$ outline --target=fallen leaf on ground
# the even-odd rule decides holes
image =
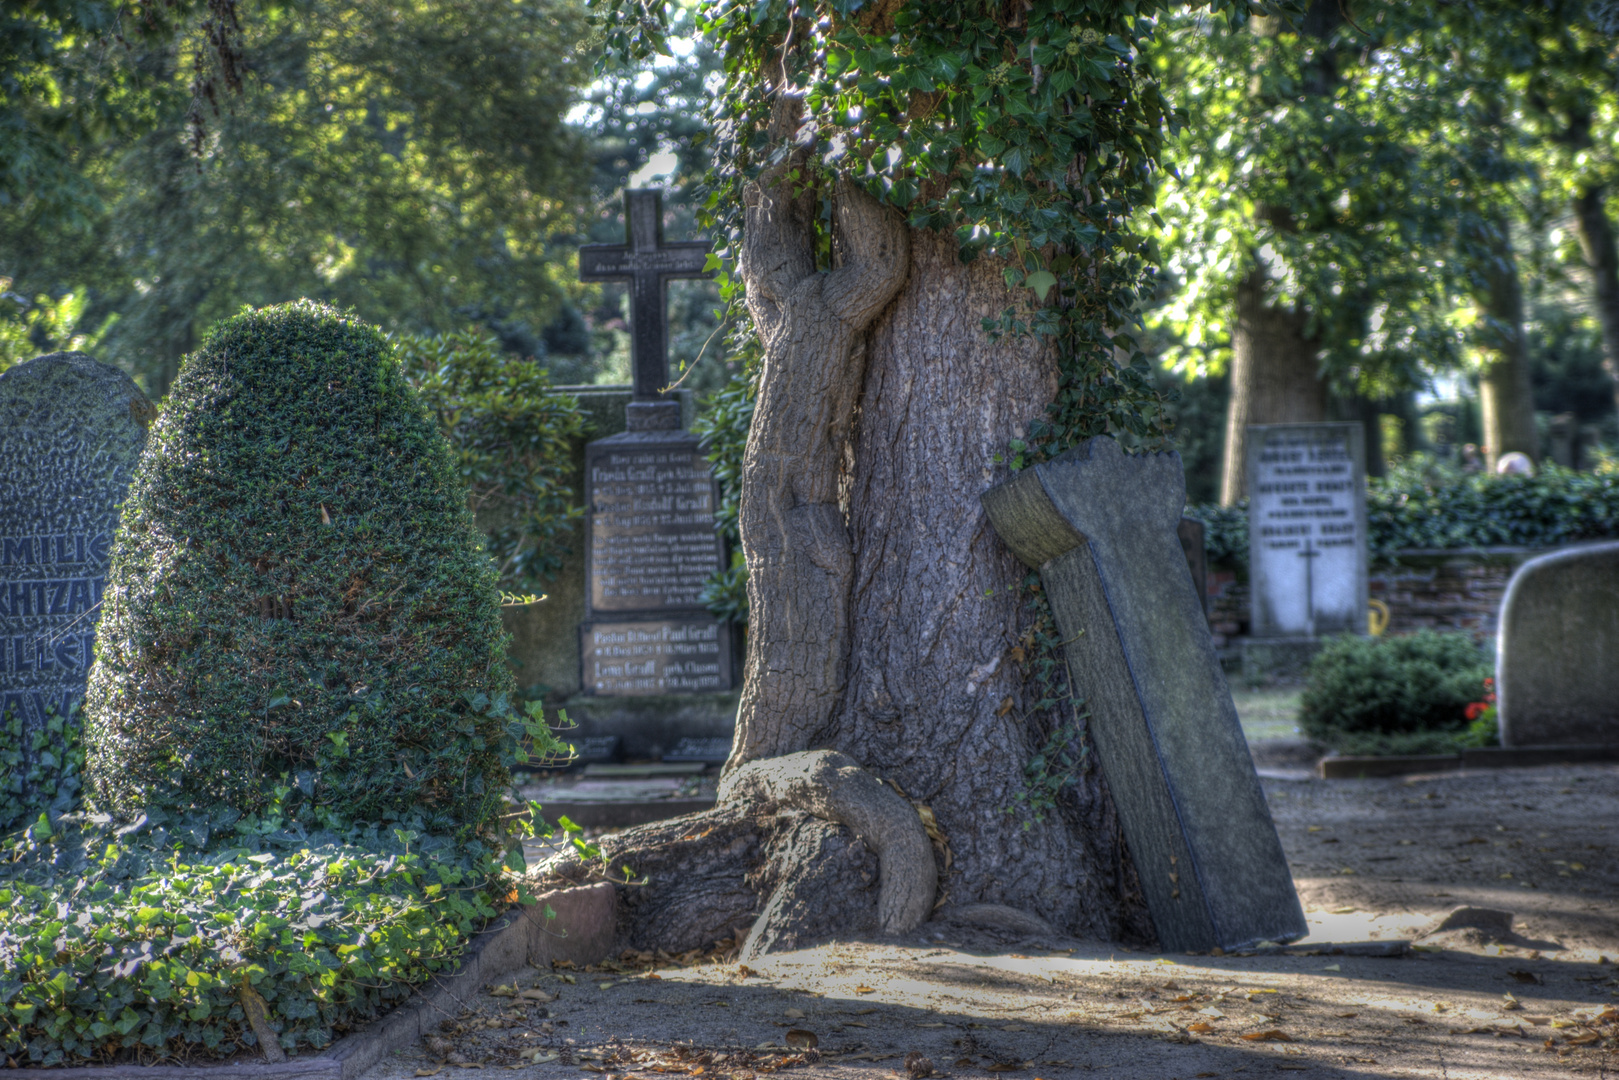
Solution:
[[[522,991],[517,995],[518,999],[536,1001],[544,1003],[556,1000],[557,995],[551,994],[537,988],[530,988]]]
[[[489,994],[493,997],[515,997],[518,993],[518,988],[514,985],[497,985],[490,989]]]
[[[1195,1033],[1202,1034],[1211,1032],[1215,1030],[1212,1024],[1205,1022],[1197,1022],[1192,1024],[1188,1025],[1187,1030]]]
[[[940,1022],[931,1022],[929,1023],[919,1023],[914,1025],[915,1027],[922,1028],[943,1028],[947,1026],[947,1024]]]
[[[442,1069],[442,1067],[429,1070],[425,1069],[416,1070],[415,1077],[429,1077],[436,1076]]]
[[[1289,1042],[1294,1041],[1291,1036],[1278,1029],[1269,1029],[1259,1032],[1244,1034],[1240,1037],[1247,1041],[1270,1041]]]
[[[1020,1025],[1008,1025],[1002,1027],[1000,1030],[1007,1032],[1022,1032],[1030,1030],[1026,1026]]]
[[[802,1018],[806,1015],[804,1011],[796,1008],[788,1008],[783,1014],[788,1018],[793,1019]]]
[[[1349,1012],[1347,1013],[1343,1013],[1333,1014],[1338,1018],[1355,1018],[1358,1014],[1354,1012]]]
[[[875,992],[873,988],[865,986],[857,986],[854,991],[856,994],[866,994]]]
[[[598,984],[598,989],[603,990],[611,988],[615,983],[610,982],[602,982]]]
[[[868,1028],[867,1024],[857,1021],[844,1021],[842,1025],[849,1027],[854,1027],[864,1029]]]
[[[802,1049],[816,1048],[818,1044],[818,1037],[812,1032],[805,1029],[789,1029],[784,1036],[787,1045]]]

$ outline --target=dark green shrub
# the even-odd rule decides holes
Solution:
[[[1476,741],[1469,733],[1468,705],[1485,698],[1485,680],[1492,676],[1492,666],[1468,634],[1424,632],[1391,638],[1339,637],[1328,644],[1311,662],[1300,708],[1300,728],[1306,736],[1341,753],[1378,754],[1448,753]]]
[[[293,820],[387,820],[417,808],[434,828],[486,824],[500,808],[518,725],[505,706],[513,681],[505,659],[495,569],[485,554],[447,444],[404,378],[382,333],[319,304],[301,302],[242,314],[218,325],[183,366],[137,470],[114,548],[85,712],[89,786],[104,808],[128,814],[146,807],[230,806],[251,815],[275,804]]]
[[[402,335],[394,340],[407,382],[415,389],[449,441],[457,471],[468,488],[470,501],[500,574],[499,585],[514,592],[543,592],[545,581],[560,568],[573,522],[583,514],[568,483],[574,442],[583,438],[585,421],[575,397],[554,393],[548,372],[535,361],[505,354],[494,338],[471,330],[443,336]]]

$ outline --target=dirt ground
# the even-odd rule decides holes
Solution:
[[[1266,789],[1313,932],[1298,947],[1234,956],[1156,955],[1093,942],[995,939],[937,923],[902,943],[849,943],[769,957],[748,970],[719,958],[620,965],[597,971],[529,971],[445,1021],[443,1034],[371,1070],[365,1080],[401,1080],[464,1068],[511,1069],[524,1077],[755,1077],[772,1074],[857,1080],[897,1077],[1125,1077],[1145,1080],[1294,1075],[1304,1078],[1429,1077],[1445,1080],[1619,1075],[1619,766],[1589,766],[1467,772],[1372,780],[1281,779],[1304,773],[1267,768]],[[1425,940],[1401,958],[1334,953],[1334,944],[1411,939],[1446,913],[1463,906],[1513,912],[1512,935],[1454,930]]]

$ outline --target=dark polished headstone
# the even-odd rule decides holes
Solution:
[[[732,738],[682,738],[673,750],[664,754],[663,760],[673,762],[699,762],[707,764],[723,764],[729,757],[732,747]]]
[[[1186,492],[1178,454],[1125,455],[1112,438],[1098,437],[1044,464],[1028,468],[984,494],[982,501],[1000,537],[1018,558],[1039,571],[1057,622],[1074,685],[1090,709],[1090,731],[1161,943],[1171,950],[1235,949],[1265,940],[1287,942],[1307,933],[1304,917],[1192,580],[1177,529]]]
[[[686,432],[627,432],[587,444],[585,476],[587,519],[587,600],[590,619],[612,614],[707,614],[699,595],[710,576],[723,567],[723,542],[714,525],[719,491],[697,436]]]
[[[155,409],[127,375],[82,353],[55,353],[15,366],[0,374],[0,742],[5,742],[7,720],[20,721],[23,755],[30,758],[32,737],[51,714],[64,715],[77,706],[84,694],[119,505],[132,478]]]
[[[585,623],[581,627],[582,678],[587,691],[603,696],[649,696],[722,692],[732,688],[732,654],[728,625],[709,616],[690,618]]]

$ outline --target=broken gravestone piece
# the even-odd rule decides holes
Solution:
[[[1090,729],[1161,943],[1169,950],[1236,949],[1263,941],[1285,942],[1304,936],[1308,929],[1176,532],[1184,500],[1184,476],[1178,453],[1125,455],[1111,437],[1097,437],[986,492],[981,499],[998,534],[1018,558],[1039,571],[1063,640],[1072,681],[1090,711]]]

